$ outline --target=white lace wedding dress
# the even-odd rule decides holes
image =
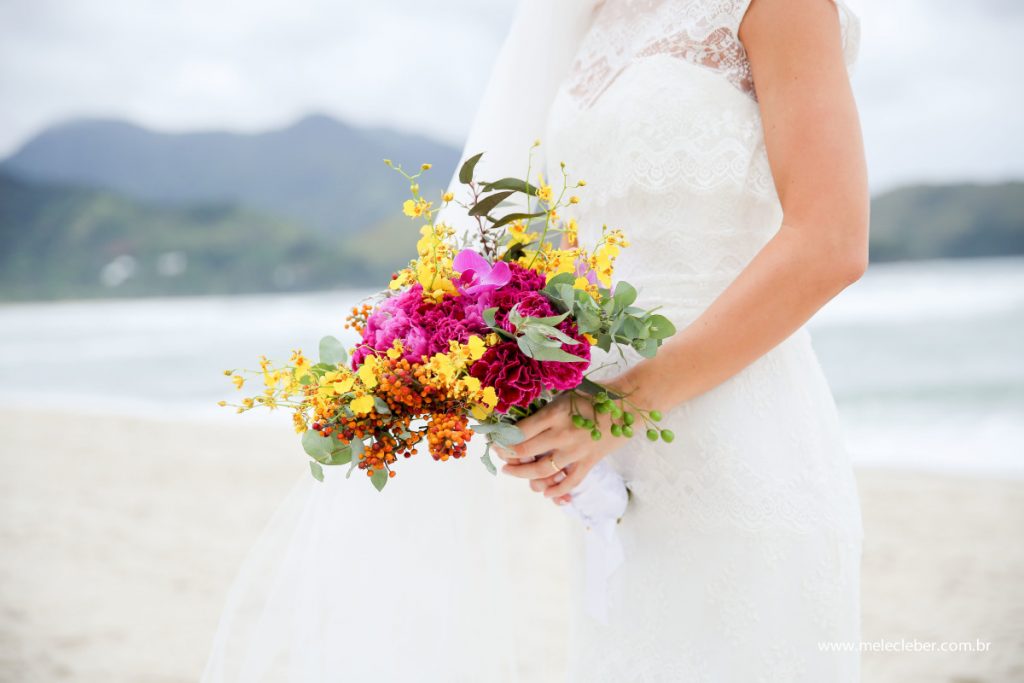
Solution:
[[[835,683],[859,680],[859,654],[826,650],[825,641],[859,642],[859,572],[862,530],[855,482],[840,432],[835,405],[805,328],[721,385],[666,414],[664,423],[679,436],[671,445],[634,440],[610,456],[634,495],[619,528],[627,560],[611,578],[609,625],[602,625],[577,608],[571,648],[571,679],[581,683],[637,681]],[[657,305],[680,329],[696,319],[778,229],[782,214],[766,155],[756,91],[737,29],[750,0],[609,0],[599,7],[550,110],[546,142],[550,161],[570,160],[573,172],[588,181],[580,221],[582,242],[595,239],[602,223],[625,227],[633,245],[621,255],[615,275],[636,286],[644,306]],[[848,66],[856,58],[859,19],[840,1],[837,20]],[[624,365],[614,353],[603,360],[614,365],[603,372],[614,375]]]
[[[617,531],[626,557],[607,583],[607,624],[593,618],[584,603],[583,528],[512,479],[490,477],[474,462],[409,461],[383,494],[331,467],[322,485],[303,475],[245,562],[228,596],[203,683],[359,681],[560,681],[566,658],[572,682],[844,683],[859,680],[859,653],[828,650],[827,641],[859,642],[859,568],[862,533],[857,494],[833,400],[805,329],[800,330],[737,375],[665,415],[664,424],[678,435],[673,444],[632,439],[607,458],[633,491],[632,500]],[[616,276],[635,284],[644,307],[657,306],[682,329],[712,302],[780,226],[781,212],[765,151],[756,92],[737,31],[750,0],[523,0],[478,111],[464,155],[486,152],[478,170],[483,177],[522,176],[528,144],[540,136],[549,178],[558,178],[560,160],[587,183],[578,215],[582,241],[593,240],[602,223],[625,229],[633,245],[621,254]],[[840,0],[835,0],[848,66],[858,52],[858,20]],[[570,529],[574,562],[567,573],[559,552],[563,529]],[[633,354],[624,362],[610,355],[607,375],[638,359]]]

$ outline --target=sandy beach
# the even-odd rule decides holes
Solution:
[[[0,534],[0,680],[15,682],[175,683],[196,680],[205,660],[227,587],[243,556],[280,501],[303,472],[295,438],[283,424],[253,427],[245,421],[185,422],[59,414],[7,409],[0,414],[0,456],[2,460]],[[988,643],[986,652],[865,652],[863,681],[887,683],[997,683],[1024,679],[1024,482],[873,469],[858,471],[866,534],[863,573],[863,639],[883,649],[899,643]]]

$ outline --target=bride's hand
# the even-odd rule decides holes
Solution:
[[[572,422],[568,395],[562,395],[531,416],[523,419],[517,425],[525,437],[523,441],[511,447],[496,447],[497,455],[507,462],[501,469],[503,473],[529,480],[531,488],[558,503],[569,502],[570,492],[602,458],[622,444],[623,440],[610,435],[611,415],[597,414],[598,424],[604,436],[599,440],[593,439],[589,430],[577,427]]]

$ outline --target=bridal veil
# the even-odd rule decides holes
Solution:
[[[423,454],[402,463],[399,475],[379,494],[357,471],[346,480],[346,468],[326,468],[324,482],[314,481],[305,470],[248,554],[230,588],[202,678],[203,683],[358,681],[485,681],[542,680],[561,665],[566,601],[565,525],[575,523],[527,489],[525,482],[490,475],[479,462],[483,444],[475,440],[466,459],[440,463]],[[468,136],[462,158],[484,151],[476,176],[494,178],[524,175],[530,146],[543,132],[548,108],[590,19],[594,0],[522,0],[501,49]],[[447,208],[439,218],[457,227],[468,227],[456,206]],[[535,169],[542,169],[543,146],[535,151]],[[454,177],[450,189],[461,198],[463,189]],[[280,457],[304,458],[300,451]]]

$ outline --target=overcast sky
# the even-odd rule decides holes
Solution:
[[[421,132],[460,145],[514,5],[514,0],[363,0],[250,0],[244,3],[215,0],[0,0],[0,156],[5,156],[47,125],[76,116],[114,116],[162,130],[227,129],[252,131],[281,126],[310,111],[325,112],[358,124],[385,125]],[[1024,76],[1024,0],[847,0],[861,17],[863,40],[853,78],[867,144],[871,180],[875,190],[919,180],[1024,178]]]

